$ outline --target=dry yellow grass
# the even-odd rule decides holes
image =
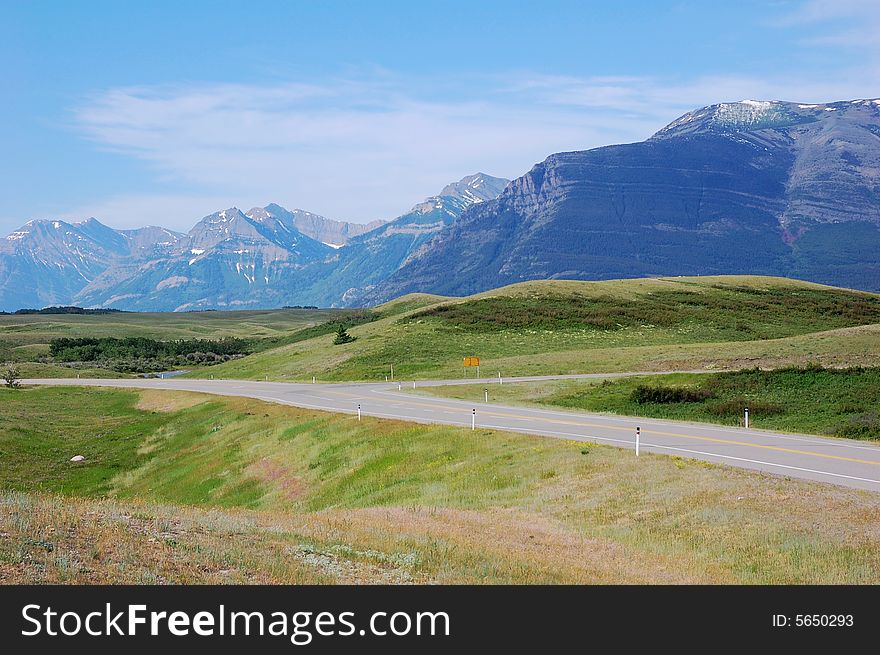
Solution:
[[[168,412],[172,412],[192,407],[204,402],[205,398],[202,394],[182,392],[169,393],[165,391],[157,390],[141,390],[139,393],[139,399],[135,407],[143,411]]]

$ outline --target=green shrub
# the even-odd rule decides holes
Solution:
[[[702,402],[712,397],[711,392],[703,389],[695,389],[684,387],[652,386],[645,385],[639,385],[633,391],[631,395],[631,400],[639,404],[654,403],[685,403]]]
[[[843,437],[859,439],[873,439],[880,438],[880,415],[875,411],[871,412],[866,412],[850,419],[845,425],[841,426],[834,431],[835,435]]]

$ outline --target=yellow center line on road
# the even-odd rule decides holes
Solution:
[[[728,445],[742,446],[788,453],[805,455],[828,459],[873,465],[880,465],[880,461],[855,458],[777,446],[700,436],[649,429],[643,429],[641,434],[645,435],[649,434],[674,437]],[[565,425],[632,432],[632,428],[562,420],[558,419],[541,418],[542,421]],[[521,415],[497,412],[483,412],[488,415],[511,418],[521,418]]]
[[[862,459],[770,445],[746,442],[655,430],[643,429],[642,434],[650,434],[695,440],[706,442],[747,447],[809,456],[826,459],[880,466],[880,461]],[[533,420],[562,425],[613,430],[618,431],[632,432],[632,428],[541,417],[537,418],[526,415],[494,411],[481,411],[480,415],[527,420]],[[436,410],[441,403],[427,403],[413,400],[410,404],[423,407],[429,407]],[[350,395],[343,392],[333,392],[339,395]],[[446,408],[452,411],[447,404]]]

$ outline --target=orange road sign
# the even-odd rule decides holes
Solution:
[[[464,357],[464,367],[471,367],[480,366],[480,357]]]

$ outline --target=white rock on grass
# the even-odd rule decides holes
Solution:
[[[85,457],[81,455],[77,455],[68,460],[71,462],[80,462],[85,461]]]

